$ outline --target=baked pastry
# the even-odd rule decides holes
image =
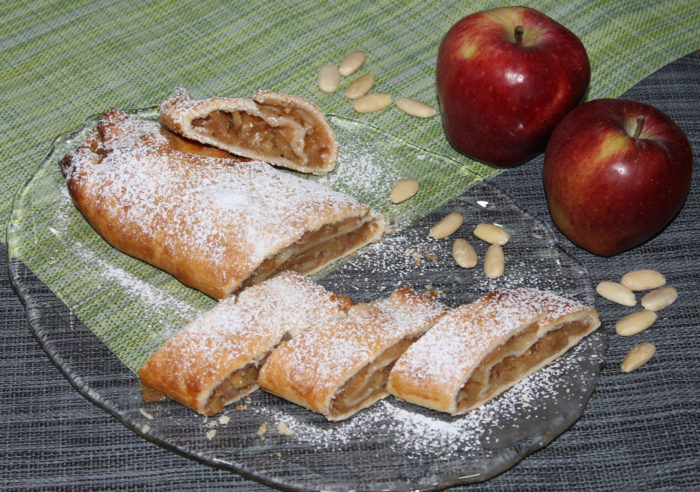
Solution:
[[[167,128],[187,138],[215,146],[235,154],[306,173],[323,174],[332,170],[336,163],[338,148],[334,131],[319,108],[308,100],[295,96],[259,90],[252,99],[216,97],[203,100],[192,100],[186,89],[178,89],[159,108],[160,121]]]
[[[275,277],[243,291],[237,299],[230,297],[219,302],[215,307],[199,316],[157,350],[139,370],[145,400],[152,401],[167,396],[205,415],[215,415],[227,405],[238,400],[256,389],[259,368],[270,352],[284,339],[303,331],[312,324],[328,322],[344,313],[353,304],[348,298],[330,293],[321,286],[298,274],[291,272],[283,272]]]
[[[454,415],[462,414],[483,404],[556,359],[601,324],[597,312],[576,302],[548,292],[527,288],[493,291],[471,304],[464,305],[447,313],[419,340],[409,348],[393,367],[388,382],[388,392],[405,401]]]
[[[320,322],[283,344],[270,355],[259,374],[259,385],[264,390],[323,415],[330,421],[342,420],[388,395],[384,385],[393,364],[409,345],[419,338],[446,309],[442,304],[419,294],[403,286],[386,299],[353,306],[345,317],[327,322]]]
[[[237,162],[175,151],[159,147],[95,149],[86,144],[63,159],[62,165],[73,200],[90,224],[113,246],[172,274],[182,282],[215,298],[222,298],[246,286],[262,281],[277,272],[289,270],[310,274],[380,238],[385,229],[385,218],[353,198],[310,180],[277,170],[262,162]]]
[[[120,147],[125,148],[148,147],[162,147],[183,152],[228,159],[236,161],[248,161],[249,159],[234,155],[222,149],[184,138],[168,130],[158,122],[136,118],[123,111],[111,108],[99,117],[97,127],[100,138],[106,148]]]

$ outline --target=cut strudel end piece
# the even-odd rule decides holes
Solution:
[[[596,311],[576,302],[548,292],[524,288],[491,292],[473,303],[459,307],[443,317],[397,361],[389,377],[388,389],[391,394],[405,401],[455,415],[464,413],[483,404],[556,359],[601,324]]]
[[[212,415],[222,410],[224,406],[241,398],[256,389],[259,368],[274,347],[284,339],[303,331],[313,323],[325,323],[341,315],[353,304],[348,298],[330,293],[319,285],[296,273],[285,272],[241,292],[237,299],[231,297],[221,301],[213,308],[199,316],[157,350],[139,370],[145,400],[152,401],[156,395],[163,394],[205,415]]]
[[[388,395],[385,384],[393,363],[446,309],[442,304],[419,294],[407,287],[401,287],[388,298],[367,304],[359,304],[352,307],[345,318],[316,324],[293,339],[280,345],[270,356],[260,372],[259,383],[262,389],[321,414],[331,421],[342,420]]]
[[[159,108],[161,123],[171,130],[185,137],[221,148],[235,154],[306,173],[323,174],[332,170],[336,163],[338,148],[334,132],[319,107],[307,100],[300,97],[258,90],[253,99],[215,97],[203,100],[192,100],[186,89],[178,89]]]
[[[236,162],[153,147],[130,149],[117,148],[95,151],[85,145],[63,159],[62,165],[73,200],[90,224],[113,246],[172,274],[182,282],[215,298],[222,298],[244,287],[261,281],[279,271],[294,270],[304,274],[310,274],[380,238],[385,229],[385,218],[353,198],[318,183],[277,170],[262,162]]]
[[[182,152],[191,153],[213,157],[231,159],[235,161],[248,161],[249,159],[233,155],[225,150],[182,137],[168,130],[158,122],[136,118],[123,111],[115,109],[110,109],[100,116],[97,126],[100,138],[106,148],[120,147],[125,148],[132,148],[149,146],[154,147],[162,147]]]

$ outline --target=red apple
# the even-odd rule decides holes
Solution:
[[[555,129],[547,145],[544,164],[544,181],[550,213],[555,224],[573,242],[590,252],[603,256],[611,256],[641,244],[661,230],[681,208],[690,185],[692,169],[692,150],[686,135],[669,117],[650,105],[632,101],[615,99],[600,99],[583,104],[569,113]]]
[[[472,14],[458,21],[446,34],[439,48],[437,64],[437,88],[443,125],[447,138],[456,149],[470,157],[497,167],[511,167],[524,162],[544,150],[548,136],[564,115],[581,102],[587,90],[590,79],[590,65],[584,46],[576,35],[552,19],[534,9],[523,7],[503,7]]]

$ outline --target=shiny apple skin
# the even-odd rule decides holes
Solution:
[[[543,174],[550,214],[556,226],[575,244],[599,256],[612,256],[641,244],[662,230],[682,207],[690,185],[692,170],[692,149],[684,132],[666,115],[652,106],[638,102],[618,99],[600,99],[585,103],[568,114],[555,129],[546,148]],[[637,139],[633,137],[639,116],[644,117],[643,130]]]
[[[447,32],[439,48],[437,64],[437,87],[443,125],[448,141],[459,151],[472,158],[496,167],[513,167],[528,160],[545,149],[547,138],[564,115],[584,99],[590,80],[590,64],[584,46],[574,33],[539,11],[524,7],[504,7],[476,13],[461,19]],[[523,44],[516,45],[513,33],[518,24],[524,27]]]

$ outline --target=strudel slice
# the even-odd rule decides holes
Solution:
[[[224,150],[192,140],[184,138],[168,130],[158,122],[136,118],[123,111],[115,109],[110,109],[99,117],[97,129],[105,148],[119,147],[123,148],[150,147],[162,147],[183,152],[203,155],[213,157],[231,159],[235,161],[248,161],[249,159],[234,155]]]
[[[384,218],[353,198],[318,183],[277,170],[262,162],[238,162],[179,152],[161,147],[94,149],[85,145],[63,159],[62,165],[73,200],[90,224],[113,246],[172,274],[182,282],[215,298],[223,298],[235,291],[263,280],[277,272],[289,270],[310,274],[380,238],[385,228]]]
[[[258,370],[268,355],[282,340],[305,330],[312,324],[329,322],[344,313],[353,303],[347,298],[330,293],[314,282],[293,272],[284,272],[268,280],[241,292],[237,299],[230,297],[219,302],[215,307],[199,316],[157,350],[139,370],[145,400],[151,401],[165,395],[205,415],[212,415],[222,410],[224,406],[241,398],[256,389]]]
[[[235,154],[306,173],[321,174],[331,171],[335,166],[338,148],[334,131],[319,108],[308,100],[295,96],[259,90],[252,99],[215,97],[203,100],[192,100],[186,89],[178,89],[159,108],[160,120],[167,128],[187,138],[215,146]]]
[[[525,288],[493,291],[471,304],[461,306],[445,315],[397,361],[389,377],[388,389],[391,394],[405,401],[455,415],[464,413],[488,401],[557,358],[600,325],[598,313],[576,302],[545,291]]]
[[[445,311],[445,307],[436,301],[420,295],[407,287],[402,287],[386,299],[353,306],[344,318],[316,323],[298,336],[282,344],[270,356],[260,372],[259,383],[262,389],[323,415],[331,421],[342,420],[388,395],[385,386],[388,375],[396,359]]]

